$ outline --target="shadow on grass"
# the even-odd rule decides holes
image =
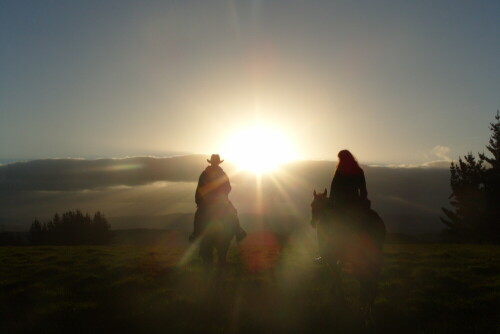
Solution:
[[[232,264],[221,270],[205,269],[197,258],[182,267],[175,266],[183,250],[163,249],[152,249],[145,247],[49,247],[1,248],[0,256],[3,266],[0,276],[0,312],[4,319],[0,324],[0,333],[143,333],[147,332],[198,333],[321,333],[329,332],[350,333],[382,332],[393,333],[420,333],[495,332],[499,310],[499,276],[499,247],[428,245],[392,245],[386,249],[386,262],[380,285],[380,294],[376,301],[372,322],[367,327],[359,313],[357,302],[358,284],[347,276],[343,279],[349,304],[348,308],[340,307],[330,293],[331,280],[326,268],[312,265],[311,254],[296,248],[285,248],[273,266],[262,266],[260,270],[247,266],[234,249],[228,254]],[[23,261],[30,258],[29,265]]]

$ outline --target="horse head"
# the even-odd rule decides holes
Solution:
[[[314,228],[316,226],[318,221],[320,221],[329,205],[329,200],[327,196],[327,190],[326,187],[323,193],[318,193],[314,189],[313,195],[314,197],[312,203],[311,202],[312,214],[311,224]]]

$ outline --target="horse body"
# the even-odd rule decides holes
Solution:
[[[230,206],[225,203],[217,203],[217,204],[209,206],[203,211],[203,224],[200,245],[200,256],[205,264],[213,264],[214,261],[213,254],[216,250],[217,262],[218,265],[224,265],[226,262],[226,256],[231,240],[236,235],[235,222],[237,218],[237,212]]]
[[[376,295],[379,276],[382,267],[383,257],[382,249],[385,236],[385,225],[380,217],[374,210],[357,208],[339,209],[332,208],[325,189],[324,193],[318,194],[314,191],[314,199],[311,205],[312,209],[312,225],[317,228],[320,253],[332,270],[334,288],[343,303],[345,302],[342,291],[340,274],[342,270],[355,277],[360,282],[360,299],[362,306],[369,313]]]

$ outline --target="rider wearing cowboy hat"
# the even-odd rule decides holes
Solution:
[[[235,214],[237,218],[236,210],[228,198],[231,187],[228,176],[219,165],[223,162],[218,154],[212,154],[210,159],[206,161],[211,164],[201,173],[195,195],[195,201],[197,205],[197,210],[195,214],[194,225],[194,231],[190,237],[191,241],[195,240],[201,233],[203,220],[207,207],[216,204],[226,204]],[[239,242],[246,236],[246,232],[241,228],[237,219],[236,220],[236,237]]]

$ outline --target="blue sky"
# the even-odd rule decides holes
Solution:
[[[488,127],[500,105],[500,1],[136,1],[4,1],[0,2],[0,160],[50,157],[117,157],[132,155],[217,152],[231,134],[259,121],[276,128],[290,139],[300,156],[307,159],[335,159],[338,150],[349,147],[363,163],[418,164],[434,160],[455,159],[469,151],[482,151],[489,137]]]

